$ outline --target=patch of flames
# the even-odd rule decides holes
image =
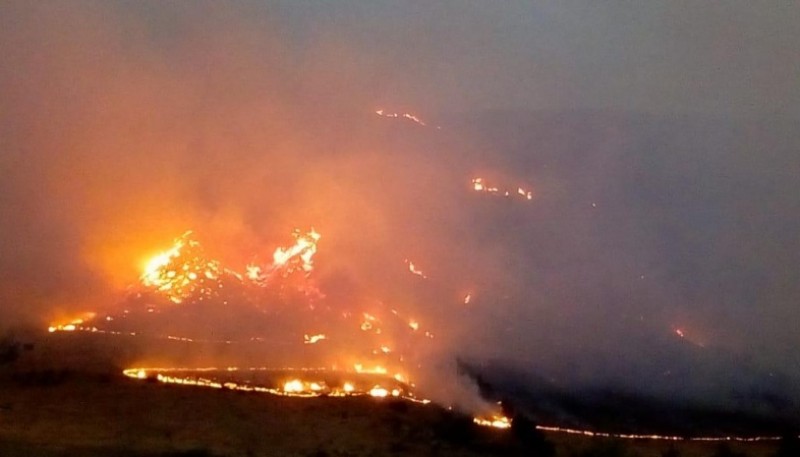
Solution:
[[[512,420],[505,416],[498,414],[494,414],[487,416],[478,416],[473,418],[473,422],[478,425],[483,426],[496,428],[501,429],[509,429],[512,425]]]
[[[472,187],[474,191],[481,192],[504,197],[512,197],[516,196],[528,201],[533,200],[533,192],[522,187],[517,187],[515,191],[511,188],[503,188],[488,185],[483,178],[479,177],[472,179]]]

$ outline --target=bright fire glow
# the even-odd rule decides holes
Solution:
[[[308,273],[313,270],[313,257],[317,250],[317,242],[322,236],[312,228],[310,232],[303,234],[297,229],[293,234],[296,240],[293,246],[286,248],[277,248],[273,254],[273,268],[287,267],[290,272],[294,270],[293,261],[295,261],[299,264],[299,268]]]
[[[52,333],[58,331],[63,331],[90,330],[95,327],[89,328],[83,327],[84,323],[93,319],[96,314],[91,312],[84,313],[79,317],[74,318],[64,322],[51,324],[48,328],[48,332]]]
[[[408,113],[389,113],[382,109],[374,111],[378,116],[390,118],[399,118],[406,119],[415,123],[421,126],[426,126],[426,123],[421,120],[420,118],[415,115]]]
[[[319,334],[311,335],[305,334],[304,337],[304,344],[315,344],[320,341],[327,339],[327,336],[324,334]]]
[[[219,262],[205,259],[199,243],[192,238],[192,232],[188,231],[176,240],[171,248],[156,255],[147,262],[140,278],[143,284],[161,293],[174,303],[179,303],[191,296],[200,295],[201,299],[211,295],[216,292],[220,285],[216,280],[220,277],[221,270]]]
[[[373,397],[378,397],[380,398],[388,396],[389,392],[388,390],[379,386],[375,386],[369,391],[369,395]]]
[[[368,367],[364,367],[363,364],[358,363],[354,365],[354,369],[357,373],[364,374],[379,374],[384,375],[388,373],[388,370],[384,367],[380,366]]]
[[[285,382],[283,387],[284,392],[291,393],[297,393],[305,391],[303,382],[297,379],[296,379]]]
[[[424,279],[427,279],[427,276],[420,270],[416,267],[414,263],[407,259],[404,261],[406,262],[408,266],[408,270],[413,274],[419,276]]]
[[[295,378],[285,382],[280,388],[273,388],[226,382],[215,381],[198,375],[206,372],[247,370],[252,371],[269,371],[269,368],[247,368],[228,367],[224,369],[212,368],[132,368],[122,371],[125,376],[138,380],[153,379],[162,383],[252,392],[303,398],[313,398],[325,394],[334,397],[368,395],[373,397],[382,398],[390,395],[409,401],[426,405],[431,402],[426,399],[420,399],[411,394],[396,388],[391,391],[379,385],[375,385],[367,390],[360,390],[351,382],[346,382],[339,388],[332,388],[320,382],[304,381]],[[752,436],[748,437],[734,436],[689,437],[673,435],[613,433],[553,426],[535,425],[535,429],[546,432],[572,434],[594,437],[639,440],[720,442],[732,441],[745,442],[779,441],[781,436]],[[500,413],[473,417],[474,424],[505,430],[512,426],[512,420]],[[305,371],[302,369],[296,369],[292,371]],[[189,377],[188,372],[195,374]]]
[[[486,193],[499,196],[508,197],[518,196],[525,200],[529,201],[533,199],[533,192],[522,187],[518,186],[515,191],[511,188],[502,188],[495,186],[489,186],[483,178],[472,178],[472,187],[474,191]]]
[[[248,383],[238,383],[231,380],[224,380],[224,373],[240,371],[261,372],[289,371],[306,376],[313,376],[313,373],[329,372],[323,368],[311,369],[297,369],[287,368],[276,370],[264,367],[244,368],[235,367],[219,368],[210,367],[206,368],[131,368],[123,371],[124,376],[138,380],[153,379],[161,383],[234,390],[248,392],[266,393],[275,395],[304,398],[312,398],[324,395],[332,397],[359,396],[386,397],[391,396],[417,403],[428,404],[430,400],[417,398],[406,385],[389,388],[373,383],[359,385],[352,381],[347,381],[339,385],[328,385],[325,381],[293,377],[273,387],[261,386]]]
[[[511,427],[512,421],[508,417],[501,415],[496,414],[486,417],[481,417],[481,416],[473,418],[473,422],[478,425],[497,428],[500,429],[507,429]]]

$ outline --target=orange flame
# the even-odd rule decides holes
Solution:
[[[419,276],[424,279],[427,279],[427,276],[420,270],[416,267],[414,263],[407,259],[404,261],[406,262],[408,266],[408,270],[413,274]]]
[[[486,417],[480,416],[473,418],[473,422],[478,425],[483,426],[496,428],[501,429],[506,429],[510,428],[512,424],[512,420],[505,416],[496,414]]]
[[[506,188],[502,190],[498,187],[494,186],[488,186],[483,178],[472,178],[472,187],[475,192],[482,192],[507,197],[512,197],[513,195],[517,195],[529,201],[533,199],[533,192],[522,187],[517,187],[516,192],[511,191],[512,188]]]

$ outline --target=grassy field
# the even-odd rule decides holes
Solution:
[[[320,457],[395,456],[496,456],[619,457],[661,457],[673,447],[680,457],[710,457],[718,451],[719,443],[642,441],[619,441],[554,433],[540,434],[531,425],[513,430],[497,430],[473,425],[470,418],[434,405],[421,405],[399,400],[364,397],[338,398],[291,398],[262,394],[160,384],[153,381],[137,381],[121,376],[121,367],[135,363],[141,356],[127,341],[74,338],[38,338],[35,345],[21,346],[21,354],[0,364],[0,456],[140,457],[281,456]],[[769,457],[777,450],[777,443],[730,443],[731,456]]]
[[[441,408],[385,399],[359,398],[326,398],[302,399],[210,389],[163,385],[152,382],[142,382],[111,375],[56,371],[5,373],[0,385],[0,456],[265,456],[330,456],[429,455],[452,456],[492,455],[535,455],[507,431],[473,427],[466,419]],[[591,450],[611,455],[661,456],[671,444],[649,441],[625,442],[623,451],[607,440],[548,433],[546,440],[554,444],[558,456],[580,455]],[[680,442],[674,445],[682,457],[712,456],[718,444]],[[775,450],[775,444],[731,444],[733,450],[754,457],[768,456]]]

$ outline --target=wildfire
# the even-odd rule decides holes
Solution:
[[[510,428],[512,424],[512,420],[504,415],[494,414],[487,417],[479,416],[472,419],[474,423],[481,426],[492,427],[500,429],[506,429]]]
[[[256,385],[249,382],[242,383],[232,380],[227,374],[240,371],[259,372],[277,372],[288,371],[311,376],[315,373],[329,373],[324,369],[293,369],[287,368],[278,370],[262,367],[248,368],[230,367],[222,369],[212,367],[208,368],[132,368],[122,371],[125,376],[138,380],[152,379],[162,383],[230,390],[264,393],[276,395],[305,398],[318,397],[324,395],[334,397],[357,396],[369,396],[379,398],[390,396],[428,405],[429,400],[417,398],[405,384],[389,387],[379,384],[365,384],[366,378],[360,385],[353,381],[332,384],[320,379],[305,379],[298,377],[291,377],[271,387],[263,385]]]
[[[138,380],[153,379],[161,383],[261,393],[302,398],[311,398],[327,395],[331,397],[362,396],[370,396],[375,398],[396,397],[409,401],[422,404],[429,404],[430,400],[417,398],[413,393],[397,388],[389,389],[380,385],[372,384],[369,388],[360,389],[353,381],[346,381],[339,386],[332,387],[321,381],[306,381],[299,378],[292,378],[277,387],[267,387],[213,379],[214,372],[259,371],[279,371],[268,368],[248,368],[228,367],[223,369],[211,367],[212,368],[130,368],[123,371],[124,376]],[[554,433],[574,434],[592,437],[639,440],[682,441],[723,442],[728,441],[748,442],[777,441],[782,438],[778,436],[699,436],[691,437],[672,435],[615,433],[542,425],[535,425],[536,430]],[[473,417],[473,421],[476,425],[505,430],[512,426],[512,419],[500,414],[490,414]],[[282,370],[299,372],[326,371],[323,369],[287,369]]]
[[[419,276],[424,279],[427,279],[427,276],[420,270],[416,267],[414,263],[407,259],[404,261],[407,263],[409,272],[410,272],[415,275]]]
[[[416,336],[415,341],[429,340],[435,336],[429,329],[421,327],[419,322],[394,309],[384,315],[379,307],[365,312],[344,311],[341,315],[352,323],[347,328],[364,339],[360,354],[347,353],[347,362],[332,366],[353,367],[348,370],[243,368],[236,367],[191,369],[181,368],[131,368],[124,371],[124,375],[136,380],[152,380],[160,383],[259,393],[301,398],[362,396],[376,398],[395,398],[426,404],[431,401],[416,396],[412,389],[403,352],[404,345],[394,339],[397,328]],[[243,274],[222,267],[218,261],[207,259],[190,231],[176,239],[172,247],[154,256],[146,265],[140,278],[143,286],[161,294],[174,303],[185,303],[221,293],[222,279],[258,285],[257,290],[269,287],[275,274],[284,276],[296,271],[308,276],[312,272],[320,234],[312,229],[305,234],[296,229],[293,233],[295,245],[275,249],[271,264],[246,266]],[[129,314],[127,309],[116,320],[109,315],[97,323],[87,324],[96,317],[94,313],[87,313],[49,326],[48,331],[85,331],[136,336],[136,332],[122,332],[101,327],[125,321]],[[616,434],[542,426],[536,426],[541,430],[623,438],[678,439],[670,436]],[[512,427],[512,419],[497,413],[473,417],[474,424],[502,430]],[[332,334],[316,326],[325,321],[317,320],[313,327],[303,328],[314,332],[296,334],[298,346],[300,334],[304,345],[318,344]],[[474,190],[505,195],[510,194],[488,185],[480,177],[473,180]],[[160,335],[155,337],[184,344],[212,341],[173,335]],[[406,259],[409,272],[423,278],[427,277],[414,263]],[[236,376],[239,371],[273,373],[268,376]],[[520,187],[515,194],[530,200],[531,192]],[[473,298],[473,291],[466,291],[462,302],[468,305]],[[742,439],[757,441],[771,437],[757,437]],[[683,329],[675,328],[675,333],[683,338]],[[697,440],[714,440],[719,438],[693,438]],[[246,342],[267,340],[250,338]],[[215,341],[231,345],[232,341]],[[154,311],[148,303],[146,311]],[[359,329],[370,333],[363,335]],[[726,437],[719,440],[738,438]]]
[[[195,333],[182,335],[169,328],[151,333],[137,333],[140,319],[175,318],[191,315],[190,309],[199,301],[213,297],[208,306],[197,307],[198,312],[214,312],[212,306],[225,305],[252,307],[254,318],[264,315],[266,320],[284,311],[268,308],[277,301],[304,298],[287,292],[287,286],[295,287],[295,281],[278,281],[296,271],[303,283],[298,291],[317,290],[308,277],[314,268],[314,258],[321,235],[312,228],[308,233],[293,231],[294,244],[275,248],[270,262],[247,265],[237,271],[207,257],[203,248],[190,231],[175,239],[172,246],[152,257],[145,265],[139,278],[140,282],[121,303],[124,307],[87,326],[88,321],[95,318],[94,313],[51,324],[50,331],[88,331],[106,334],[151,338],[175,344],[201,344],[252,345],[272,342],[266,335],[246,335],[237,340],[217,339],[205,328],[197,330],[190,326],[181,328]],[[429,403],[411,393],[413,372],[409,367],[422,366],[406,352],[410,343],[419,344],[434,336],[428,329],[421,331],[420,324],[397,309],[389,309],[381,300],[375,308],[337,310],[327,304],[320,306],[310,300],[324,299],[324,293],[306,294],[309,306],[298,309],[312,319],[308,327],[296,328],[290,323],[284,330],[289,337],[282,344],[318,344],[336,334],[335,342],[346,342],[336,358],[325,361],[335,370],[324,373],[300,370],[288,373],[238,377],[230,372],[263,370],[237,367],[198,369],[166,368],[130,368],[123,373],[130,378],[170,384],[266,393],[294,397],[347,396],[396,397],[415,402]],[[410,272],[423,278],[427,277],[411,262],[406,260]],[[162,306],[154,295],[181,306]],[[299,316],[291,320],[302,324],[304,317]],[[348,325],[340,326],[339,315]],[[348,367],[347,371],[337,371],[337,367]],[[410,337],[418,329],[419,336]],[[248,325],[256,330],[259,325]]]
[[[390,118],[397,118],[406,119],[415,123],[421,126],[425,126],[428,125],[418,117],[412,114],[408,113],[389,113],[382,109],[374,111],[379,116]]]
[[[378,319],[374,315],[367,313],[363,313],[363,319],[360,325],[361,331],[367,331],[374,330],[375,333],[380,334],[382,330],[378,326]]]
[[[488,193],[494,195],[505,197],[512,197],[517,196],[529,201],[533,199],[533,192],[522,187],[517,187],[516,191],[509,189],[504,189],[494,186],[489,186],[483,179],[479,177],[472,179],[472,187],[474,191]]]
[[[313,270],[313,257],[317,250],[317,243],[322,236],[312,228],[308,233],[302,234],[299,230],[295,230],[293,234],[296,240],[293,246],[286,248],[277,248],[273,255],[273,268],[278,268],[285,267],[290,273],[297,268],[301,268],[304,272],[309,273]]]
[[[92,329],[97,330],[95,327],[84,327],[83,324],[93,319],[96,315],[95,313],[90,312],[84,313],[79,317],[74,318],[66,322],[60,323],[54,323],[48,327],[48,332],[51,333],[59,331],[63,331],[70,332],[78,330],[87,330],[91,331]]]
[[[221,274],[221,268],[218,261],[205,259],[199,242],[193,239],[191,231],[187,231],[175,241],[171,248],[156,255],[147,262],[140,278],[143,284],[163,294],[171,301],[175,303],[180,303],[190,296],[197,296],[200,300],[213,294],[220,288],[221,284],[218,280]]]
[[[327,337],[325,334],[321,334],[311,335],[305,334],[304,337],[304,344],[315,344],[320,341],[327,339]]]
[[[285,276],[295,271],[301,271],[308,275],[313,269],[313,258],[317,250],[317,243],[322,236],[313,229],[304,234],[297,230],[293,232],[295,243],[289,247],[279,247],[274,251],[272,264],[265,268],[254,264],[246,265],[244,274],[228,269],[223,269],[219,261],[206,259],[201,246],[192,236],[192,232],[188,231],[175,240],[172,247],[152,257],[146,264],[140,277],[142,284],[162,294],[175,303],[181,303],[190,297],[200,300],[217,294],[223,286],[221,279],[224,275],[240,282],[246,279],[255,284],[265,286],[271,277],[278,272]]]
[[[385,375],[389,372],[385,367],[379,366],[370,367],[366,368],[362,364],[356,363],[358,364],[354,364],[354,369],[356,373],[365,374],[376,374]]]
[[[285,382],[283,386],[283,391],[287,393],[299,393],[305,390],[303,381],[296,379]]]
[[[689,343],[701,348],[705,348],[705,344],[700,340],[698,340],[697,336],[693,334],[689,333],[683,328],[677,327],[673,327],[672,330],[675,335],[681,339]]]

